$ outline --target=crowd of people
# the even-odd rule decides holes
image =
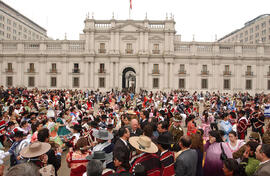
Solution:
[[[44,175],[58,175],[61,167],[61,160],[65,160],[70,170],[70,176],[105,176],[109,175],[162,176],[262,176],[270,176],[270,126],[269,122],[270,114],[270,96],[263,93],[254,95],[239,92],[234,94],[215,92],[192,92],[178,90],[167,92],[150,92],[142,90],[138,93],[134,93],[127,90],[123,91],[112,90],[108,92],[81,90],[46,90],[19,88],[6,88],[0,87],[0,149],[0,175],[5,174],[11,176],[25,175],[29,176]],[[2,160],[6,157],[10,157],[9,166],[5,166]]]

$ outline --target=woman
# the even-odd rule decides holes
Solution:
[[[192,140],[191,149],[192,149],[196,150],[198,158],[197,163],[197,165],[196,176],[202,176],[203,174],[202,166],[203,160],[204,148],[203,143],[203,139],[201,133],[200,135],[200,131],[197,131],[197,133],[191,135],[191,142]]]
[[[116,152],[114,155],[114,165],[116,169],[117,170],[115,170],[117,174],[121,175],[123,174],[127,174],[130,172],[127,169],[128,166],[124,166],[123,162],[124,164],[125,162],[125,158],[124,153],[120,152]]]
[[[237,135],[238,134],[234,131],[230,131],[232,132],[229,132],[229,141],[227,142],[226,143],[229,149],[232,154],[240,149],[245,143],[243,140],[238,140]]]
[[[64,117],[64,113],[60,113],[58,119],[57,117],[56,123],[59,123],[59,125],[57,133],[59,137],[63,139],[63,138],[67,137],[70,133],[70,132],[66,127],[66,120],[62,117]]]
[[[42,129],[43,125],[43,124],[38,121],[37,122],[31,125],[32,133],[33,134],[31,138],[31,143],[38,141],[37,140],[37,135],[39,130]]]
[[[209,138],[209,132],[211,129],[211,123],[215,122],[214,121],[214,117],[211,115],[209,115],[208,110],[204,110],[202,115],[201,118],[201,128],[202,128],[204,132],[203,138],[206,142]]]
[[[194,121],[195,117],[194,115],[189,115],[189,117],[187,119],[187,135],[190,136],[191,136],[191,135],[196,133],[197,129],[196,125]]]
[[[224,151],[227,157],[228,158],[232,158],[232,154],[229,150],[228,146],[224,143],[221,136],[219,132],[219,131],[214,130],[216,131],[210,131],[209,134],[209,139],[206,143],[204,147],[205,151],[206,151],[205,162],[203,170],[204,175],[209,176],[222,176],[224,175],[222,170],[223,166],[223,164],[221,158],[222,149],[222,147]]]
[[[237,161],[231,158],[224,160],[223,165],[223,170],[224,176],[245,176],[245,175],[241,170],[239,166]]]
[[[66,161],[68,165],[69,168],[71,168],[70,176],[82,176],[85,171],[86,173],[86,168],[88,161],[86,158],[90,154],[87,150],[87,148],[88,142],[86,138],[80,138],[75,145],[75,151],[72,151],[72,150],[68,153],[66,157]]]

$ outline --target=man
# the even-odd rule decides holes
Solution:
[[[183,135],[183,130],[181,126],[182,116],[181,117],[179,113],[176,113],[174,117],[173,118],[173,122],[169,129],[169,132],[172,134],[173,138],[174,145],[173,148],[174,151],[179,151],[180,149],[178,144],[180,139]]]
[[[129,132],[128,128],[122,127],[118,130],[118,134],[120,138],[116,141],[113,151],[113,155],[114,155],[118,152],[120,152],[124,154],[125,162],[123,165],[127,171],[130,167],[128,160],[129,161],[131,155],[131,151],[128,142],[128,140],[130,136],[130,132]]]
[[[144,129],[144,127],[148,122],[149,115],[148,111],[144,110],[140,112],[140,125],[141,129]]]
[[[131,137],[135,136],[139,136],[143,134],[143,131],[139,128],[139,124],[137,119],[133,119],[130,121],[131,127],[130,135]]]
[[[161,166],[162,166],[161,176],[171,176],[175,175],[174,162],[175,161],[174,154],[173,152],[169,151],[170,146],[172,143],[173,142],[172,137],[169,133],[162,133],[158,136],[157,140],[157,144],[158,148],[160,151],[161,152],[160,157]]]
[[[259,143],[254,141],[248,141],[246,145],[246,149],[243,155],[243,158],[240,164],[244,167],[245,172],[247,176],[252,176],[256,170],[259,164],[259,162],[255,157],[255,153],[257,146],[258,148]]]
[[[22,161],[19,155],[19,154],[22,149],[30,144],[30,140],[29,139],[25,139],[24,136],[23,132],[21,131],[16,131],[14,135],[15,142],[13,143],[8,152],[11,154],[10,159],[10,165],[11,167],[17,164],[22,163]]]
[[[263,136],[264,132],[263,128],[264,124],[264,116],[262,112],[260,110],[259,106],[255,106],[254,111],[251,115],[250,117],[250,121],[252,128],[252,132],[256,132],[260,133],[261,137]]]
[[[269,176],[270,174],[270,145],[268,144],[261,144],[263,145],[259,145],[256,150],[256,157],[260,162],[259,167],[258,165],[256,172],[255,170],[254,176]]]
[[[56,152],[52,149],[50,148],[46,154],[47,154],[48,158],[48,164],[52,164],[54,166],[55,170],[55,175],[57,176],[57,172],[61,166],[61,160],[62,150],[59,146],[59,148],[57,148],[57,152]],[[49,143],[49,130],[46,128],[42,128],[42,129],[38,131],[38,133],[37,137],[39,142],[48,143]]]
[[[163,121],[159,122],[157,126],[157,130],[159,134],[165,133],[169,133],[168,130],[168,123],[166,121]]]
[[[239,117],[238,121],[237,126],[238,139],[240,139],[245,140],[246,132],[247,134],[247,129],[249,124],[247,119],[245,115],[245,111],[241,110],[240,111],[238,115]]]
[[[109,156],[106,161],[106,168],[114,169],[113,168],[113,150],[114,146],[110,141],[114,136],[106,130],[102,129],[93,132],[93,136],[97,139],[98,144],[93,148],[93,152],[99,151],[103,151]]]
[[[139,164],[141,164],[145,169],[146,174],[147,172],[147,176],[160,176],[161,172],[161,166],[160,162],[159,157],[155,154],[158,150],[157,146],[153,143],[149,137],[141,135],[140,137],[136,136],[130,137],[129,141],[130,143],[136,150],[137,155],[131,159],[130,163],[131,165],[131,167],[129,171],[131,173],[133,173],[134,168]]]
[[[181,137],[179,144],[181,148],[181,152],[179,156],[177,157],[175,165],[175,170],[176,176],[194,176],[196,175],[197,163],[198,158],[196,150],[190,149],[191,143],[191,138],[188,136],[186,135]]]

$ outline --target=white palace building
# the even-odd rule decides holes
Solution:
[[[191,91],[211,91],[230,92],[247,91],[251,93],[260,92],[270,92],[270,44],[261,43],[255,44],[212,42],[214,43],[188,42],[181,42],[180,36],[176,35],[175,22],[172,18],[161,21],[141,20],[97,20],[88,18],[84,21],[85,26],[79,40],[0,40],[0,84],[6,87],[17,86],[35,87],[43,89],[98,89],[103,91],[133,87],[137,91],[144,89],[155,91],[161,90],[166,91],[177,89],[183,89]]]

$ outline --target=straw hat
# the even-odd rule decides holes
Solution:
[[[138,137],[137,136],[131,137],[129,139],[129,143],[135,148],[143,152],[148,153],[156,153],[158,150],[157,146],[153,143],[149,137],[142,135]]]
[[[32,158],[40,156],[46,153],[50,150],[51,146],[50,144],[43,142],[35,142],[33,143],[28,146],[23,148],[20,153],[22,157],[27,158]]]
[[[93,136],[97,138],[97,139],[106,140],[106,141],[112,139],[113,139],[114,136],[106,130],[102,129],[101,129],[97,131],[93,131]]]

